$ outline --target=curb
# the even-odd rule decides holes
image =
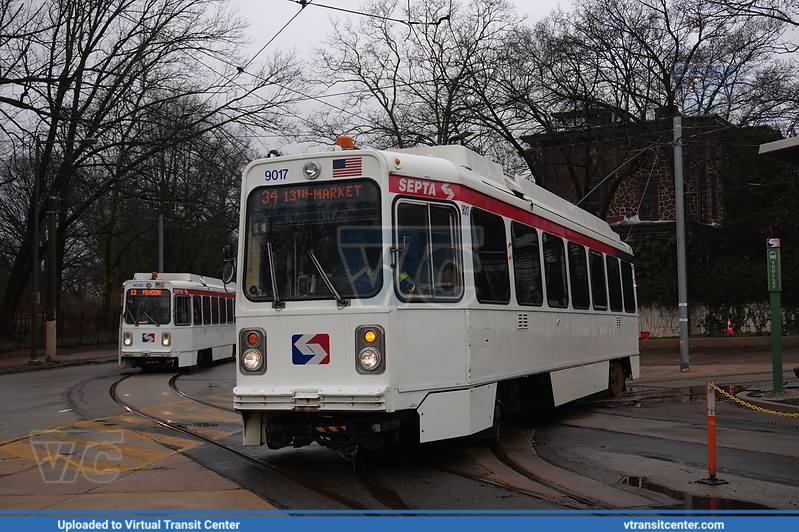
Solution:
[[[799,414],[799,405],[793,405],[764,400],[765,399],[751,397],[749,391],[744,391],[736,394],[736,397],[758,407],[777,412],[789,414]]]
[[[760,336],[740,337],[728,336],[730,337],[706,338],[689,338],[689,348],[728,348],[759,347],[764,348],[771,347],[772,343],[772,336]],[[655,339],[639,340],[639,350],[660,349],[680,349],[680,339]],[[795,347],[799,346],[799,336],[782,336],[782,347]]]
[[[117,356],[112,357],[81,359],[65,361],[57,365],[43,367],[45,366],[30,366],[26,363],[10,366],[0,367],[0,375],[5,374],[23,373],[44,370],[53,370],[75,365],[84,365],[114,362],[118,360]]]

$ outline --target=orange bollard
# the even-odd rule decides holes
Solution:
[[[716,426],[715,403],[715,398],[714,383],[708,381],[707,386],[707,414],[708,434],[709,478],[699,480],[696,482],[712,485],[728,484],[727,481],[721,480],[716,477]]]
[[[727,325],[726,334],[730,336],[734,336],[734,334],[735,334],[731,324],[731,320],[729,318],[727,321]]]

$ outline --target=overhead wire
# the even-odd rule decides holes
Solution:
[[[265,43],[257,53],[253,55],[245,65],[241,67],[237,67],[241,73],[270,45],[302,12],[304,8],[311,4],[313,0],[302,0],[304,1],[298,2],[301,6],[299,11],[280,28],[281,29]]]
[[[288,0],[289,2],[300,4],[303,8],[308,5],[357,15],[372,18],[405,24],[409,26],[418,25],[439,25],[445,21],[450,21],[450,15],[448,14],[433,22],[429,22],[398,19],[386,16],[343,8],[316,3],[312,4],[313,0]]]

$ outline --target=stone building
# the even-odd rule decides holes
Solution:
[[[527,143],[535,161],[534,173],[539,184],[570,201],[581,205],[611,223],[616,231],[627,237],[634,237],[636,233],[663,230],[672,231],[675,218],[673,118],[666,118],[640,123],[623,120],[608,110],[593,112],[579,121],[572,113],[557,116],[564,128],[558,132],[523,136],[522,140]],[[725,175],[729,173],[730,150],[742,150],[741,138],[743,130],[716,116],[682,117],[684,194],[687,224],[716,225],[723,224],[725,214],[723,202]],[[758,130],[767,138],[776,138],[777,133],[767,128],[745,128]],[[752,153],[756,154],[758,146],[752,145]]]
[[[674,121],[671,117],[638,123],[608,108],[586,112],[559,114],[559,129],[553,133],[523,136],[534,163],[533,172],[540,185],[607,220],[622,239],[635,246],[636,236],[654,232],[674,233],[676,215],[674,181]],[[767,127],[737,127],[716,116],[682,117],[683,173],[686,226],[689,236],[709,237],[727,243],[731,232],[750,219],[743,210],[763,204],[763,197],[783,186],[779,170],[757,153],[760,145],[780,138],[779,132]],[[640,328],[655,336],[673,336],[679,332],[678,308],[653,305],[639,308]],[[710,334],[708,315],[720,309],[691,304],[690,327],[693,332]],[[754,304],[748,307],[745,321],[737,326],[742,330],[760,330],[751,318],[760,307]],[[784,141],[764,145],[775,147],[766,154],[789,154]],[[799,142],[790,142],[791,156],[799,156]]]

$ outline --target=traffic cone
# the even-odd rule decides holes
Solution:
[[[734,336],[734,334],[735,334],[731,324],[731,320],[729,318],[727,321],[727,325],[726,334],[730,336]]]

